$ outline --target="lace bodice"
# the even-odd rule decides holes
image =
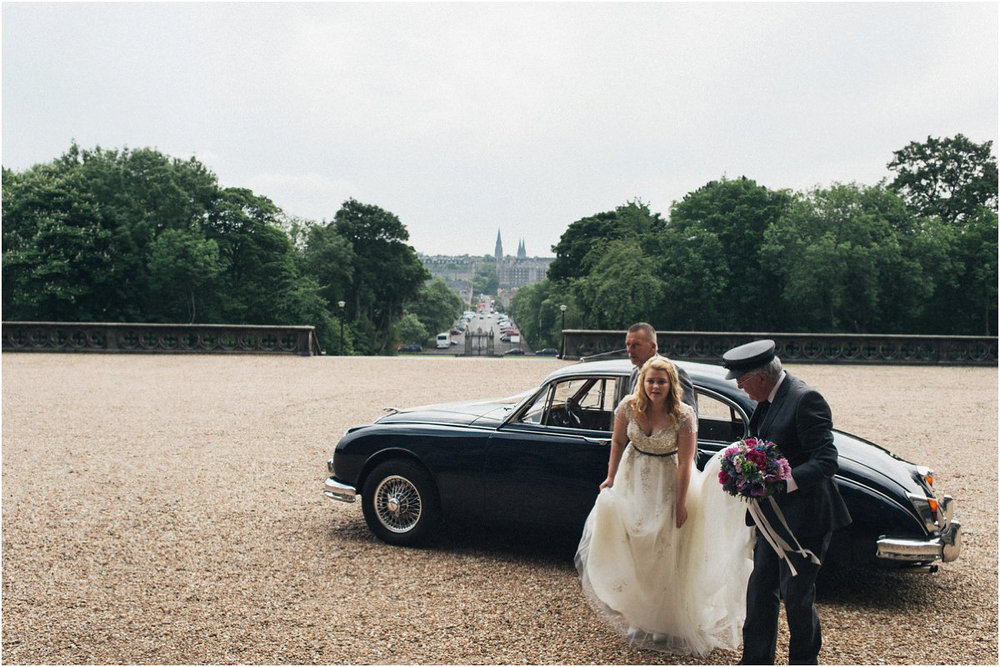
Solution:
[[[666,455],[676,451],[678,435],[684,429],[690,432],[696,432],[696,422],[693,411],[687,404],[681,404],[683,415],[681,420],[674,424],[646,435],[633,412],[628,397],[620,404],[620,409],[624,409],[628,421],[627,434],[629,440],[635,448],[644,453],[659,455]]]

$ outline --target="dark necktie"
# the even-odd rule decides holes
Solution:
[[[771,403],[768,401],[762,401],[757,406],[751,418],[751,422],[750,426],[751,434],[760,435],[760,429]]]

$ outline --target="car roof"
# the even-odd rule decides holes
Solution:
[[[566,366],[551,373],[547,376],[545,381],[565,376],[616,375],[629,375],[634,367],[628,359],[605,360],[582,362]],[[714,384],[732,382],[725,379],[726,370],[723,366],[703,363],[683,361],[677,361],[676,364],[686,370],[693,380],[697,379],[706,384]]]

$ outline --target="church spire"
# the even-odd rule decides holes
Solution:
[[[500,230],[498,229],[495,251],[495,258],[498,262],[503,259],[503,250]]]

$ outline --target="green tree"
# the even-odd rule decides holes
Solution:
[[[537,283],[519,287],[513,296],[507,311],[518,327],[524,339],[532,348],[559,347],[564,316],[560,306],[566,305],[565,322],[568,329],[581,327],[580,309],[564,283],[556,282],[547,278]]]
[[[785,215],[768,229],[761,255],[781,277],[782,290],[777,311],[786,314],[777,324],[786,330],[846,332],[899,332],[919,317],[924,304],[933,292],[933,283],[919,262],[927,253],[911,239],[905,238],[912,225],[911,217],[902,200],[883,186],[867,187],[854,184],[838,184],[826,189],[819,188],[795,198]]]
[[[997,319],[997,206],[998,172],[991,141],[978,144],[958,133],[954,138],[928,138],[926,142],[913,142],[895,153],[888,167],[897,174],[890,186],[902,196],[910,208],[923,218],[921,234],[927,236],[930,229],[936,263],[924,265],[935,277],[935,289],[925,308],[926,314],[918,325],[921,332],[947,334],[995,334]],[[948,229],[943,231],[935,223],[936,219]]]
[[[511,297],[507,313],[516,323],[525,341],[532,347],[539,348],[551,345],[548,335],[542,333],[539,310],[541,301],[551,288],[551,283],[548,279],[544,279],[540,282],[519,287]]]
[[[559,241],[552,249],[556,256],[548,268],[547,277],[555,281],[576,279],[584,277],[588,274],[593,262],[590,256],[595,244],[620,237],[617,222],[617,212],[605,212],[580,219],[570,224],[561,236]]]
[[[439,332],[448,331],[462,312],[464,304],[461,298],[440,279],[435,279],[422,286],[417,296],[410,302],[406,304],[405,312],[414,315],[429,334],[423,339],[417,340],[402,340],[402,342],[424,342],[430,337]]]
[[[576,221],[569,226],[552,249],[556,256],[546,273],[549,279],[558,281],[571,280],[585,277],[600,260],[604,252],[603,248],[608,242],[627,238],[634,239],[643,238],[662,230],[666,224],[658,213],[651,212],[648,205],[638,200],[634,200],[611,211],[599,213]]]
[[[53,168],[37,167],[23,174],[13,174],[5,169],[3,178],[3,319],[10,320],[82,321],[101,318],[102,305],[97,294],[102,291],[105,276],[111,273],[114,260],[112,233],[103,227],[94,203],[78,196],[71,180]]]
[[[773,330],[780,315],[771,307],[779,298],[778,278],[773,265],[761,261],[760,251],[765,231],[786,212],[792,197],[785,191],[772,191],[745,177],[738,179],[713,181],[686,196],[672,206],[669,225],[674,232],[672,239],[684,239],[692,244],[708,243],[708,250],[721,261],[714,270],[725,276],[725,283],[714,283],[712,293],[724,288],[719,303],[726,319],[717,323],[720,328],[738,331]]]
[[[217,243],[192,230],[167,229],[152,241],[149,256],[150,290],[159,297],[157,311],[150,313],[149,321],[180,322],[195,323],[198,313],[198,301],[210,292],[221,270]]]
[[[321,293],[332,307],[342,300],[347,301],[352,289],[355,257],[352,245],[338,232],[332,223],[325,225],[312,225],[304,234],[306,241],[302,254],[304,273],[314,278],[321,286]]]
[[[4,232],[4,317],[68,320],[136,321],[157,305],[149,287],[148,259],[152,242],[165,230],[195,230],[202,221],[217,189],[215,178],[196,161],[173,160],[150,149],[114,151],[82,150],[74,144],[65,154],[50,163],[37,165],[19,174],[4,169],[3,198]]]
[[[409,344],[414,343],[425,346],[432,334],[429,331],[415,314],[411,312],[407,312],[394,324],[395,332],[395,338],[400,342]]]
[[[714,233],[702,230],[692,234],[690,230],[670,225],[667,229],[644,242],[648,253],[657,263],[656,274],[663,282],[662,292],[647,320],[661,330],[725,330],[732,324],[727,305],[727,296],[730,292],[730,281],[727,272],[718,269],[728,263],[720,241]]]
[[[998,175],[996,158],[992,155],[992,141],[976,144],[960,133],[952,138],[937,138],[928,136],[926,142],[913,142],[893,153],[894,157],[886,166],[897,175],[890,186],[901,195],[911,207],[924,216],[938,216],[947,223],[952,224],[975,217],[982,207],[997,212]]]
[[[591,325],[600,329],[623,329],[637,321],[649,319],[656,306],[661,300],[665,284],[657,275],[658,262],[644,254],[638,239],[608,241],[600,259],[587,276],[573,282],[573,291],[578,301],[587,302]]]
[[[430,276],[411,246],[407,245],[408,231],[395,215],[373,205],[366,205],[352,199],[345,202],[334,217],[335,230],[351,245],[354,255],[354,267],[348,301],[351,305],[353,322],[360,323],[355,328],[354,344],[363,346],[363,351],[372,354],[385,354],[392,343],[392,324],[403,315],[403,305],[417,295],[421,286]]]
[[[948,225],[935,218],[926,219],[926,226],[938,230],[929,238],[934,242],[935,258],[942,258],[936,263],[929,263],[926,268],[935,278],[935,292],[926,305],[925,314],[917,330],[923,333],[970,335],[997,335],[997,296],[998,274],[997,268],[998,238],[997,214],[983,207],[977,214],[966,219],[958,226]]]

